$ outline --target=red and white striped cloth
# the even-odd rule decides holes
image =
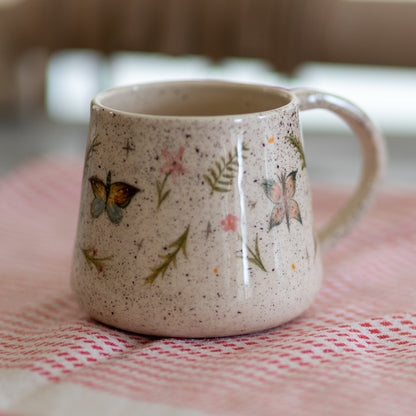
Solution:
[[[91,320],[76,304],[69,287],[69,271],[76,224],[82,169],[81,163],[62,160],[40,160],[9,174],[0,184],[0,415],[172,415],[189,416],[212,415],[294,415],[366,415],[416,415],[416,191],[384,191],[369,214],[356,230],[324,258],[325,275],[323,287],[313,307],[302,316],[288,324],[262,333],[218,339],[167,339],[142,336],[112,329]],[[320,223],[346,198],[347,192],[318,189],[315,193],[315,215]]]

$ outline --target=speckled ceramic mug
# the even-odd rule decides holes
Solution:
[[[160,336],[209,337],[248,333],[273,327],[295,318],[310,306],[320,287],[322,274],[320,252],[329,248],[357,222],[373,195],[384,166],[384,150],[382,138],[367,117],[351,103],[333,95],[304,89],[288,90],[282,88],[215,81],[185,81],[142,85],[113,89],[99,94],[92,102],[90,129],[86,153],[79,220],[71,280],[73,290],[80,304],[93,318],[112,326],[137,333]],[[347,122],[360,140],[363,153],[363,170],[360,184],[345,208],[323,229],[315,234],[311,204],[311,195],[299,118],[299,109],[324,108],[335,112]]]

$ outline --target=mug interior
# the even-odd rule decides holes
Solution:
[[[290,103],[292,96],[288,91],[279,88],[260,85],[241,84],[217,81],[187,81],[183,82],[174,82],[147,84],[111,89],[100,94],[94,99],[95,103],[110,110],[128,113],[156,116],[220,116],[263,112],[282,107]]]

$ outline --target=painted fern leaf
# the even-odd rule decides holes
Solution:
[[[301,169],[303,170],[306,166],[306,162],[304,150],[302,144],[298,136],[292,135],[290,135],[286,137],[286,138],[299,154],[302,164]]]
[[[172,263],[176,267],[177,256],[181,250],[186,259],[188,258],[186,248],[186,246],[190,225],[188,225],[184,233],[175,241],[168,246],[168,248],[172,248],[174,250],[163,255],[158,255],[163,261],[160,265],[152,270],[151,274],[146,277],[146,283],[152,284],[159,275],[161,275],[162,279]]]
[[[92,157],[93,153],[97,151],[97,149],[95,149],[101,145],[101,142],[97,141],[99,136],[96,134],[93,139],[92,142],[88,148],[86,152],[84,164],[84,171],[86,171],[87,170],[90,159]]]
[[[262,271],[267,272],[262,259],[259,247],[259,241],[258,234],[256,234],[255,245],[254,250],[247,245],[247,243],[244,243],[249,253],[247,257],[248,262],[249,262],[260,268]],[[241,236],[240,239],[242,240]]]
[[[244,142],[241,147],[236,146],[233,150],[228,152],[227,157],[223,156],[213,164],[215,165],[209,169],[209,173],[202,176],[211,189],[211,196],[214,192],[225,193],[230,192],[236,176],[238,172],[239,162],[239,157],[247,158],[242,154],[250,149],[248,147]]]

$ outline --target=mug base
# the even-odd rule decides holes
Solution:
[[[227,327],[195,328],[191,329],[183,327],[158,329],[156,328],[151,329],[133,325],[113,322],[101,319],[90,314],[90,317],[99,323],[115,329],[133,333],[138,335],[162,338],[191,338],[189,339],[218,338],[247,335],[258,333],[274,329],[286,324],[300,317],[310,306],[305,307],[294,316],[288,316],[276,321],[267,323],[241,327]]]

